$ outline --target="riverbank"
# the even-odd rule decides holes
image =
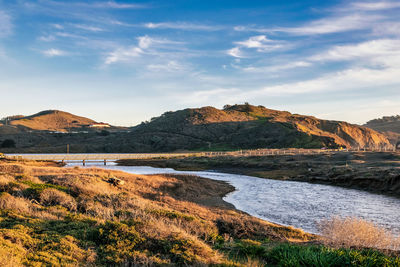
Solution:
[[[214,170],[220,172],[239,174],[271,179],[299,181],[332,185],[364,190],[375,193],[381,193],[400,197],[400,157],[398,153],[390,152],[338,152],[329,154],[299,155],[278,155],[243,157],[201,157],[158,159],[132,160],[121,160],[117,163],[122,166],[148,166],[164,168],[172,168],[178,170],[194,171],[205,170]]]

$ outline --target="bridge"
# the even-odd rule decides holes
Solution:
[[[327,149],[324,150],[320,149],[256,149],[254,150],[224,151],[218,152],[196,152],[174,153],[77,153],[55,154],[5,154],[6,158],[17,160],[28,160],[51,161],[65,162],[68,161],[79,161],[84,165],[88,162],[104,162],[104,166],[108,162],[125,159],[148,159],[163,158],[196,157],[206,157],[229,156],[257,156],[280,155],[297,155],[318,154],[322,154],[338,152],[346,152],[349,150]]]

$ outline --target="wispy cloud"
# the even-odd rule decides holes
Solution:
[[[381,24],[386,22],[390,15],[384,13],[385,10],[400,8],[400,3],[391,1],[371,1],[367,2],[357,2],[349,3],[339,7],[334,7],[329,10],[327,16],[322,18],[310,21],[299,26],[289,27],[263,27],[255,25],[246,26],[244,25],[240,25],[233,28],[237,31],[267,33],[282,33],[299,36],[318,35],[338,33],[360,30],[372,30]]]
[[[74,27],[80,29],[93,32],[100,32],[105,31],[104,29],[99,27],[93,26],[82,24],[73,24]]]
[[[56,40],[56,37],[53,35],[45,35],[38,37],[39,42],[40,41],[47,42],[51,42]]]
[[[0,37],[2,37],[7,36],[11,34],[13,25],[12,24],[11,20],[11,16],[5,12],[0,10]]]
[[[310,60],[315,61],[356,61],[356,63],[365,62],[376,65],[380,65],[384,67],[393,67],[397,66],[400,67],[400,40],[396,39],[379,39],[377,40],[372,40],[356,44],[348,45],[335,46],[326,51],[322,52],[310,57]]]
[[[42,51],[42,54],[48,57],[52,57],[63,56],[67,55],[67,52],[66,52],[62,50],[52,48],[47,50]]]
[[[233,57],[238,58],[243,58],[245,57],[239,47],[234,47],[226,51],[227,54]]]
[[[128,47],[120,47],[109,53],[106,58],[104,63],[107,65],[114,63],[121,62],[128,62],[135,58],[139,57],[143,55],[149,55],[158,56],[162,53],[156,49],[175,48],[179,45],[182,45],[183,43],[170,40],[166,39],[157,38],[153,38],[146,35],[145,36],[141,36],[137,38],[137,45]]]
[[[193,24],[194,23],[180,22],[171,22],[151,23],[152,22],[144,24],[144,27],[151,29],[166,29],[185,30],[206,31],[215,31],[223,29],[221,28],[223,27],[213,25]]]
[[[373,2],[360,2],[352,3],[351,5],[354,9],[372,11],[381,10],[397,8],[400,8],[400,4],[399,2],[385,1],[377,1]]]
[[[238,46],[232,48],[227,51],[227,54],[237,58],[243,58],[248,56],[243,52],[243,49],[247,49],[249,50],[254,49],[258,52],[270,52],[276,50],[281,49],[285,47],[285,43],[282,41],[278,41],[269,39],[264,35],[259,35],[257,36],[253,36],[243,41],[234,42],[234,44]]]
[[[271,65],[259,67],[254,67],[254,66],[242,68],[243,71],[255,73],[262,73],[275,72],[299,68],[303,68],[312,66],[312,63],[307,61],[294,61],[296,62],[292,62],[284,64]]]
[[[147,65],[147,68],[152,71],[175,72],[184,70],[185,68],[184,66],[176,61],[171,60],[165,64],[151,64]]]
[[[149,6],[141,4],[123,3],[118,3],[114,1],[108,1],[106,2],[99,2],[91,4],[87,4],[87,6],[89,6],[97,8],[104,8],[123,9],[137,9],[146,8]]]
[[[281,49],[283,46],[283,42],[273,40],[269,39],[264,35],[260,35],[258,36],[254,36],[244,41],[236,42],[234,43],[242,47],[249,48],[253,48],[257,50],[259,52],[268,52],[274,50]]]
[[[304,25],[299,27],[286,27],[270,29],[271,32],[281,32],[296,35],[304,35],[327,34],[345,32],[356,30],[366,29],[370,28],[376,21],[381,19],[383,17],[379,15],[370,15],[368,16],[364,14],[351,14],[353,15],[341,16],[336,16],[320,19]]]

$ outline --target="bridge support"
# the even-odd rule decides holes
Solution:
[[[108,165],[107,164],[107,160],[105,159],[104,159],[104,166]]]
[[[82,161],[83,166],[87,165],[86,164],[85,160]]]

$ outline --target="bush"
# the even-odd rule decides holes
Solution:
[[[396,250],[400,249],[400,239],[395,237],[389,232],[371,223],[361,219],[352,217],[342,218],[338,217],[334,217],[331,219],[322,221],[319,225],[320,230],[323,236],[323,242],[328,245],[335,247],[358,248],[372,248]]]
[[[71,211],[75,211],[77,207],[77,205],[75,199],[69,195],[56,189],[50,188],[43,190],[40,194],[40,203],[47,206],[61,205]]]
[[[4,148],[15,148],[16,146],[16,144],[14,140],[10,139],[7,139],[3,141],[1,147]]]

